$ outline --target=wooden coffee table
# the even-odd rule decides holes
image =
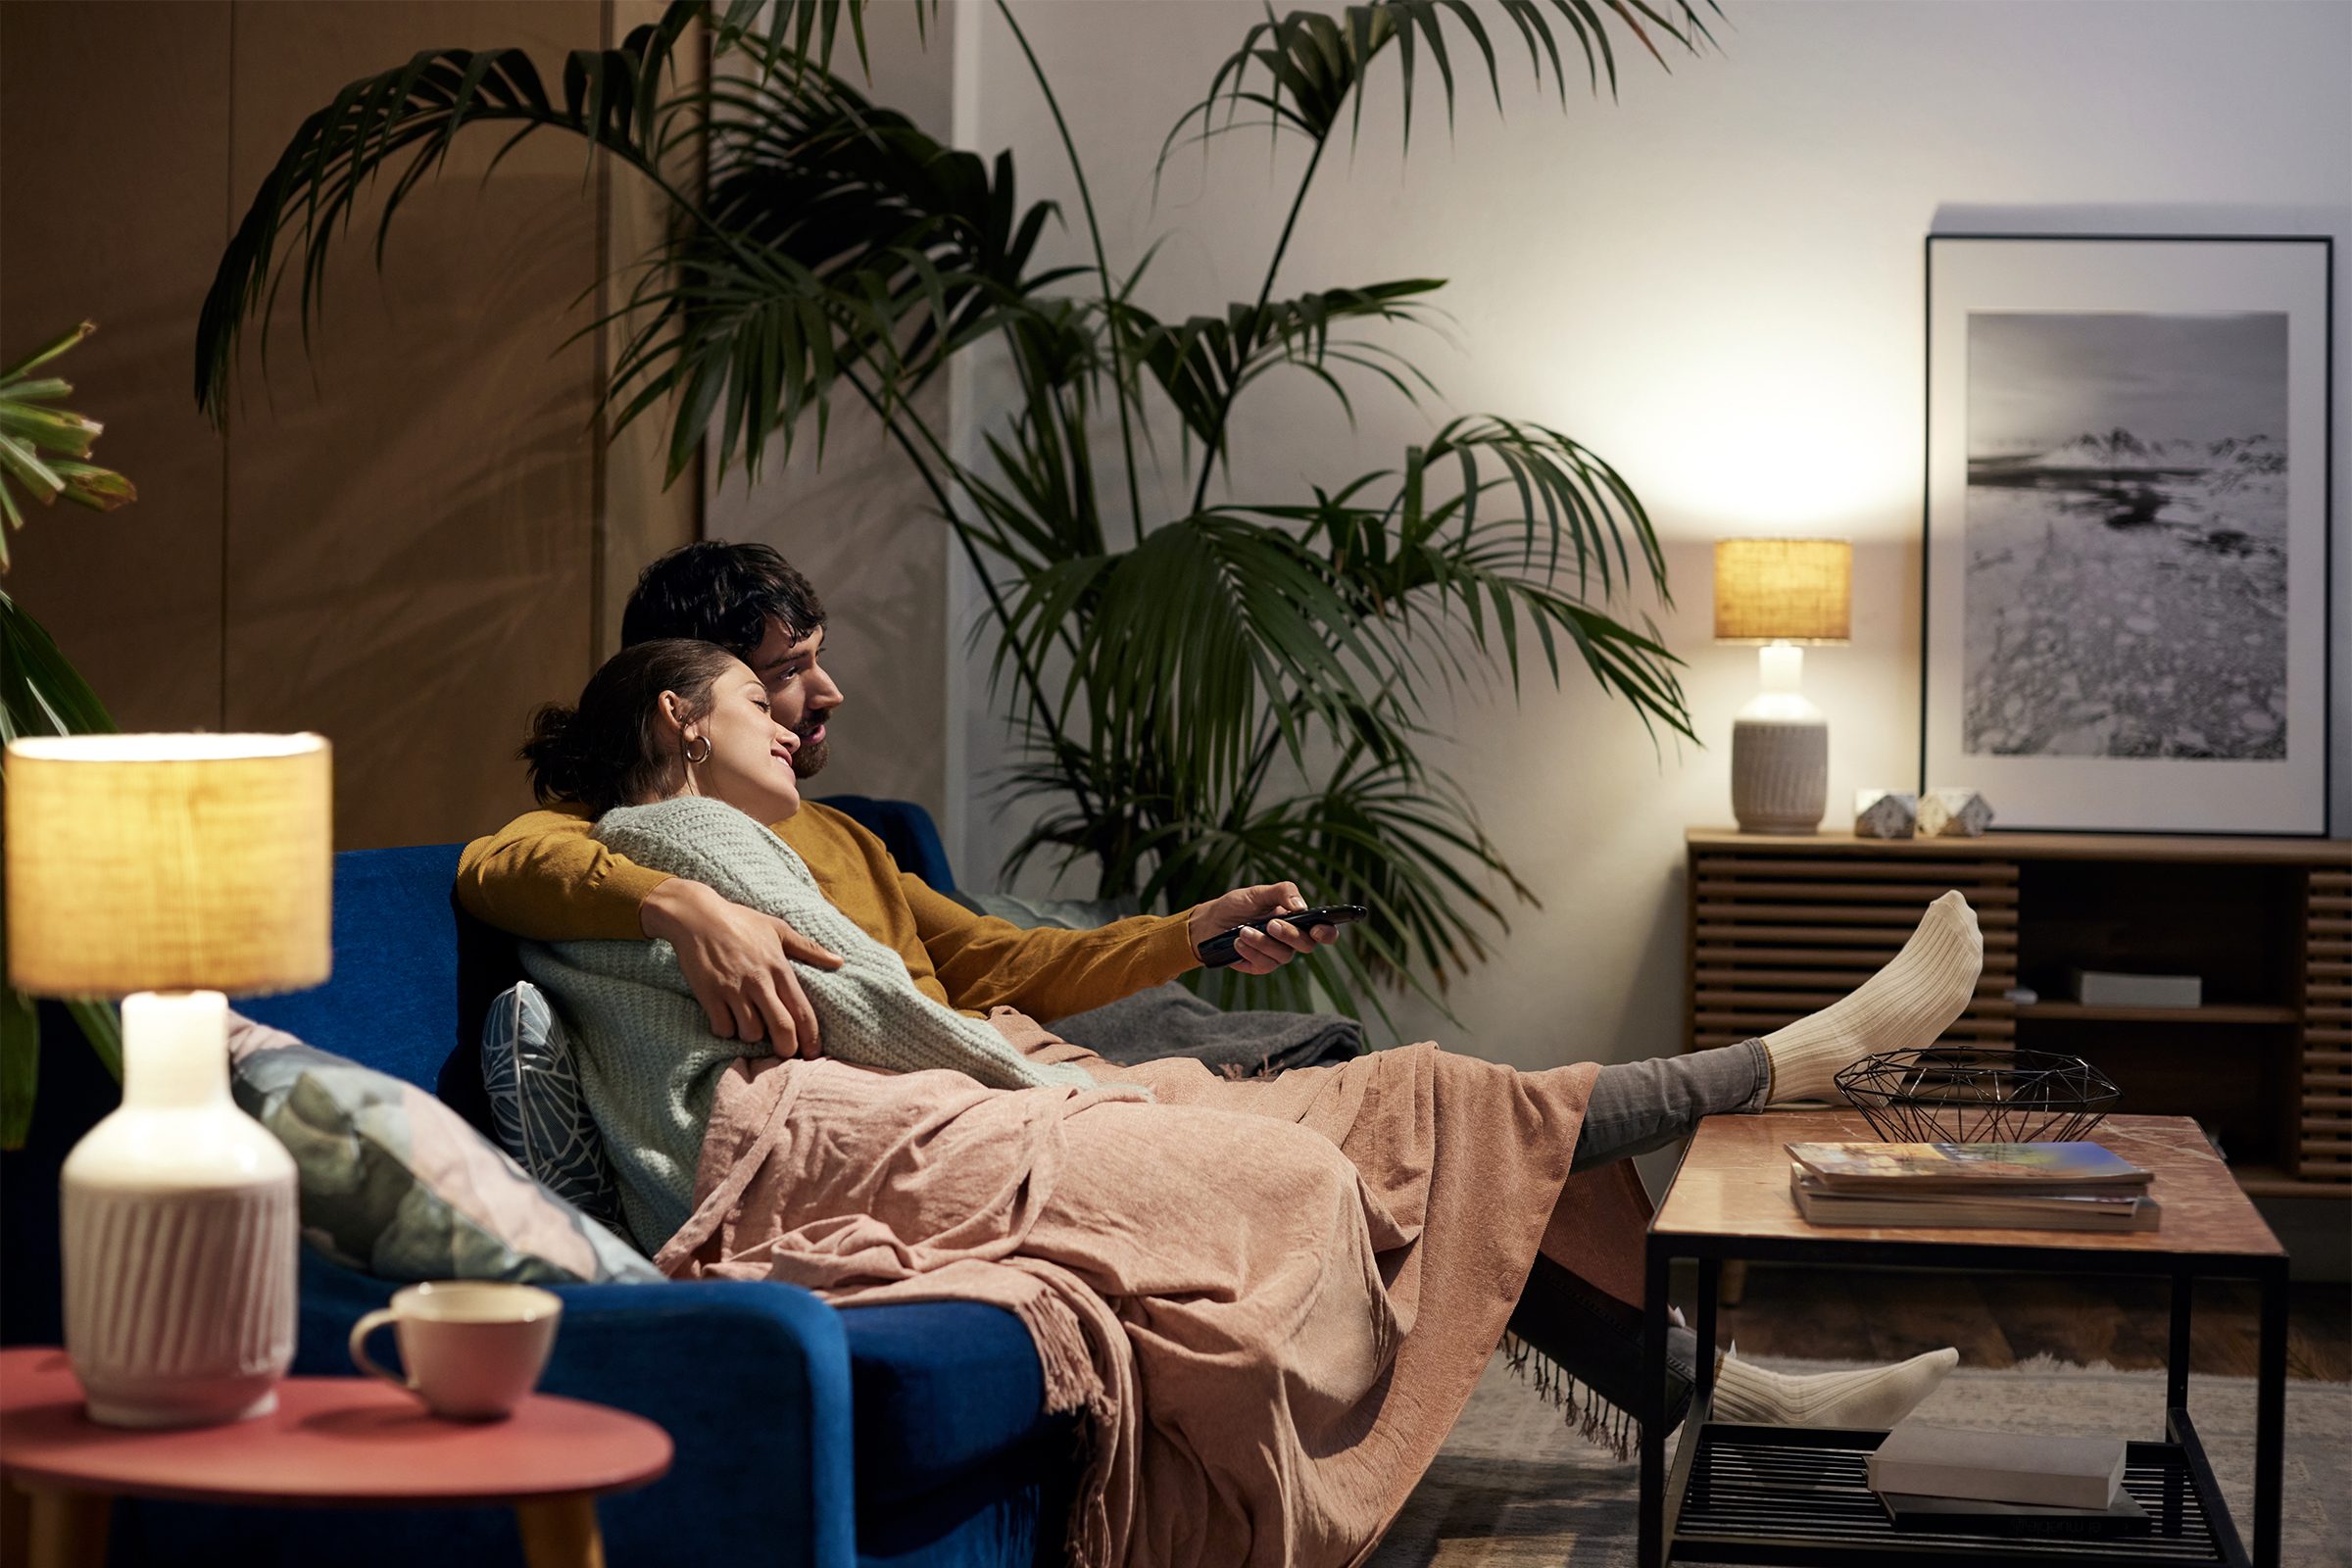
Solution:
[[[2116,1234],[1988,1229],[1817,1227],[1799,1217],[1789,1195],[1787,1143],[1878,1140],[1858,1112],[1843,1109],[1705,1118],[1648,1230],[1639,1560],[1642,1568],[1682,1562],[1946,1567],[1966,1557],[2053,1565],[2177,1564],[2215,1568],[2278,1568],[2286,1329],[2287,1254],[2188,1117],[2111,1116],[2091,1137],[2155,1174],[2153,1193],[2165,1210],[2160,1231]],[[1863,1462],[1883,1432],[1740,1425],[1710,1420],[1720,1265],[1734,1259],[1858,1267],[2161,1276],[2173,1282],[2165,1428],[2159,1440],[2130,1444],[2125,1485],[2156,1521],[2150,1536],[2092,1541],[1898,1534],[1868,1489]],[[2240,1544],[2187,1409],[2192,1287],[2199,1277],[2250,1278],[2261,1293],[2251,1553]],[[1670,1472],[1665,1457],[1668,1268],[1681,1257],[1698,1261],[1697,1382]]]
[[[557,1396],[532,1395],[507,1419],[489,1423],[451,1422],[428,1415],[416,1399],[374,1379],[295,1377],[282,1381],[274,1413],[222,1426],[158,1431],[113,1428],[90,1422],[66,1354],[53,1347],[0,1349],[0,1494],[14,1488],[29,1500],[21,1508],[12,1496],[0,1542],[0,1562],[46,1568],[104,1563],[111,1502],[117,1496],[265,1506],[513,1506],[530,1568],[602,1568],[604,1557],[594,1498],[658,1481],[670,1467],[672,1442],[659,1426],[633,1414]]]

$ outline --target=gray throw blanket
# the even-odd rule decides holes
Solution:
[[[1362,1025],[1344,1016],[1263,1010],[1223,1011],[1174,981],[1101,1007],[1063,1017],[1053,1024],[1054,1033],[1124,1066],[1174,1056],[1187,1056],[1227,1077],[1267,1076],[1288,1069],[1349,1059],[1362,1053]]]
[[[647,806],[618,808],[598,818],[593,836],[637,864],[705,883],[730,901],[783,919],[844,959],[836,972],[795,965],[816,1015],[825,1055],[853,1064],[896,1070],[954,1069],[993,1088],[1098,1087],[1080,1067],[1034,1063],[1013,1050],[994,1027],[935,1004],[915,988],[900,954],[868,935],[825,899],[804,860],[769,829],[731,806],[704,797],[683,797]],[[716,1081],[732,1060],[771,1054],[768,1046],[717,1038],[682,975],[675,952],[666,942],[573,941],[521,944],[523,969],[549,996],[574,1041],[584,1094],[610,1152],[628,1229],[650,1252],[688,1218],[697,1167]]]
[[[1363,1053],[1362,1025],[1344,1016],[1266,1010],[1222,1011],[1180,983],[1169,982],[1106,1005],[1049,1021],[1056,1034],[1124,1066],[1176,1056],[1191,1057],[1224,1077],[1264,1077],[1288,1069],[1349,1059]],[[1134,900],[1039,899],[957,890],[950,895],[969,909],[1026,928],[1088,929],[1140,912]]]

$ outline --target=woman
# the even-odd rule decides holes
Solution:
[[[799,809],[791,730],[772,721],[762,685],[741,662],[709,644],[661,640],[625,649],[591,679],[576,710],[543,710],[524,751],[542,799],[578,801],[599,813],[595,832],[637,863],[709,882],[726,897],[784,918],[844,957],[841,970],[804,972],[829,1059],[752,1060],[740,1043],[716,1040],[662,943],[568,942],[526,948],[525,963],[575,1031],[585,1090],[612,1153],[630,1226],[672,1275],[788,1278],[847,1303],[957,1296],[997,1302],[1019,1314],[1039,1346],[1049,1408],[1085,1410],[1094,1444],[1072,1538],[1084,1562],[1344,1563],[1366,1555],[1441,1444],[1507,1323],[1571,1366],[1626,1322],[1618,1301],[1586,1319],[1514,1309],[1522,1287],[1568,1270],[1627,1302],[1639,1298],[1639,1224],[1624,1157],[1681,1136],[1702,1115],[1835,1094],[1832,1074],[1867,1052],[1928,1043],[1965,1006],[1982,956],[1974,918],[1956,893],[1938,901],[1889,968],[1835,1006],[1757,1042],[1651,1062],[1524,1073],[1422,1045],[1257,1082],[1227,1082],[1183,1059],[1119,1070],[1015,1015],[970,1020],[916,993],[899,956],[834,911],[795,854],[764,826]],[[1890,1369],[1788,1379],[1726,1358],[1715,1410],[1730,1419],[1885,1425],[1902,1416],[1957,1358],[1947,1349]]]

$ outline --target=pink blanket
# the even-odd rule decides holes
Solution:
[[[1642,1202],[1628,1164],[1567,1179],[1593,1066],[1526,1073],[1421,1045],[1263,1080],[1226,1081],[1184,1059],[1119,1069],[1005,1008],[992,1020],[1024,1053],[1086,1064],[1103,1088],[993,1091],[950,1071],[888,1075],[826,1060],[737,1061],[720,1083],[700,1162],[694,1215],[656,1259],[673,1277],[783,1278],[845,1305],[951,1298],[994,1302],[1016,1312],[1037,1342],[1051,1410],[1084,1410],[1091,1442],[1069,1539],[1079,1565],[1337,1565],[1362,1562],[1435,1455],[1499,1340],[1538,1248],[1604,1289],[1638,1301]]]

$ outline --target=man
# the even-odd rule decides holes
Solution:
[[[775,1054],[813,1056],[821,1052],[817,1019],[791,966],[795,960],[834,968],[840,960],[781,920],[730,903],[705,885],[635,866],[589,837],[586,811],[563,807],[528,813],[466,849],[456,890],[466,910],[487,923],[527,939],[658,938],[670,943],[715,1035],[750,1042],[770,1040]],[[1240,888],[1182,914],[1129,918],[1093,931],[1026,930],[974,913],[897,867],[877,839],[842,813],[811,802],[775,831],[803,857],[830,901],[906,959],[917,986],[941,1004],[975,1013],[1003,1004],[1048,1020],[1100,1005],[1168,980],[1197,964],[1199,944],[1228,929],[1307,906],[1289,882]],[[830,723],[846,697],[822,663],[826,614],[813,586],[769,546],[704,541],[672,551],[646,568],[623,612],[622,642],[686,636],[715,643],[742,658],[765,685],[775,718],[800,736],[793,771],[806,780],[829,760]],[[1338,935],[1328,926],[1304,932],[1277,918],[1239,937],[1239,971],[1261,975]]]

